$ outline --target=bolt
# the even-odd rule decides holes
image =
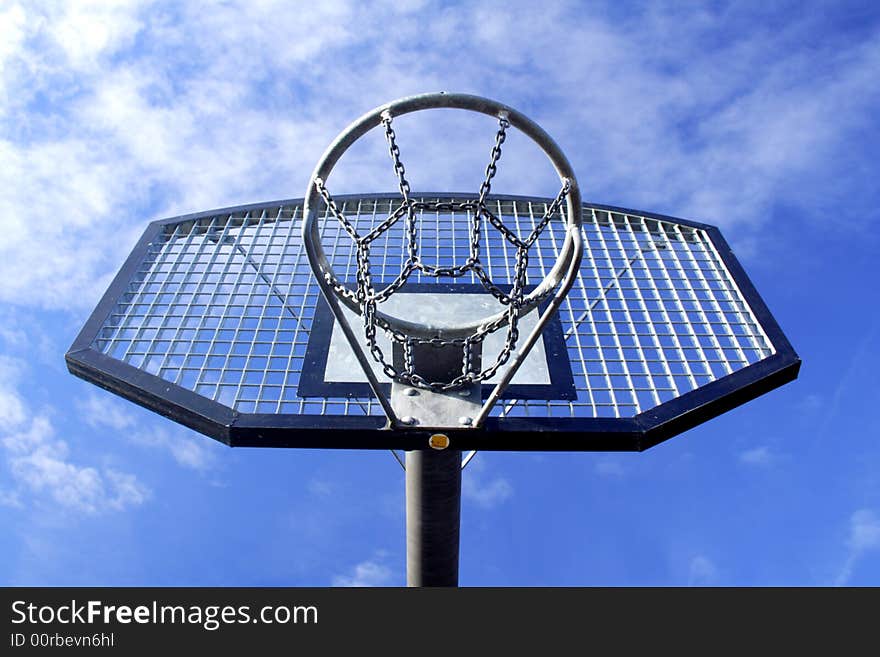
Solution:
[[[469,397],[471,394],[471,390],[468,388],[464,388],[460,390],[459,389],[458,394],[463,397]]]
[[[414,388],[407,388],[404,394],[411,397],[416,396],[419,394],[418,390]]]
[[[409,416],[405,416],[401,418],[400,417],[400,422],[405,425],[411,425],[416,424],[417,421],[415,417]]]
[[[461,416],[458,421],[460,425],[466,426],[470,426],[474,420],[470,417],[466,416]]]

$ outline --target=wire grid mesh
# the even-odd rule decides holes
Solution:
[[[132,281],[104,323],[93,346],[101,352],[244,413],[331,415],[383,415],[375,398],[300,398],[297,391],[313,319],[320,293],[303,248],[301,236],[302,204],[296,201],[168,224],[150,245]],[[559,311],[577,394],[576,400],[504,400],[491,411],[494,416],[575,417],[630,417],[774,354],[774,349],[704,230],[627,212],[613,212],[584,205],[585,250],[580,275]],[[463,263],[469,255],[469,210],[420,212],[419,253],[426,263],[447,266]],[[377,289],[396,277],[405,259],[403,220],[371,245],[372,276]],[[354,284],[356,278],[355,245],[333,217],[324,217],[321,241],[341,282]],[[489,208],[519,235],[527,235],[542,217],[551,199],[492,198]],[[487,223],[482,227],[481,260],[497,285],[512,282],[514,249]],[[340,199],[340,206],[363,236],[399,204],[399,198],[391,195]],[[564,235],[561,221],[554,219],[530,251],[528,282],[537,284],[555,263]],[[448,283],[450,279],[413,274],[410,283]],[[468,198],[422,196],[425,201],[460,202]],[[455,282],[478,283],[471,273]]]

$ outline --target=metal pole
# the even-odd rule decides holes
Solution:
[[[461,451],[449,449],[439,450],[430,449],[422,451],[407,451],[406,456],[406,514],[407,536],[407,584],[412,587],[435,586],[458,586],[461,483]]]

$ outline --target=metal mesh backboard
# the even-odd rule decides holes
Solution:
[[[232,445],[405,448],[424,441],[421,433],[384,430],[384,413],[370,391],[321,296],[301,242],[302,202],[293,200],[211,212],[153,222],[68,354],[69,369],[81,376]],[[643,449],[795,377],[800,362],[719,233],[711,226],[650,214],[586,204],[583,208],[584,255],[578,280],[482,430],[453,431],[459,449]],[[416,320],[471,313],[480,316],[499,311],[471,273],[454,280],[416,275],[394,297],[393,314]],[[440,210],[420,213],[420,252],[424,261],[444,267],[461,263],[468,256],[469,211]],[[524,236],[540,220],[552,199],[493,197],[488,207],[513,230]],[[333,217],[325,217],[321,243],[342,283],[355,284],[355,245]],[[366,233],[400,204],[398,195],[338,197],[339,206],[360,232]],[[377,285],[395,279],[406,259],[402,221],[373,245],[372,272]],[[530,252],[528,279],[537,284],[555,263],[563,237],[562,222],[553,219]],[[501,284],[513,280],[513,263],[508,243],[487,225],[484,229],[483,262],[492,279]],[[425,201],[462,202],[472,196],[421,195]],[[489,340],[487,353],[501,348]]]

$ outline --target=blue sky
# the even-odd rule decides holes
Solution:
[[[229,449],[77,380],[66,372],[63,354],[149,219],[236,204],[302,196],[313,164],[342,126],[376,105],[404,95],[442,89],[490,96],[523,111],[552,133],[570,156],[586,200],[679,216],[720,226],[804,362],[799,380],[642,454],[479,454],[464,472],[461,583],[469,585],[879,585],[880,569],[880,390],[876,378],[880,340],[877,280],[880,125],[880,11],[867,2],[787,3],[437,3],[416,1],[362,3],[6,2],[0,8],[0,413],[0,583],[21,585],[400,585],[405,582],[403,473],[389,453]],[[354,159],[347,185],[365,192],[392,189],[394,179]],[[459,184],[456,171],[419,168],[435,189]],[[503,191],[530,193],[529,183],[514,166]]]

